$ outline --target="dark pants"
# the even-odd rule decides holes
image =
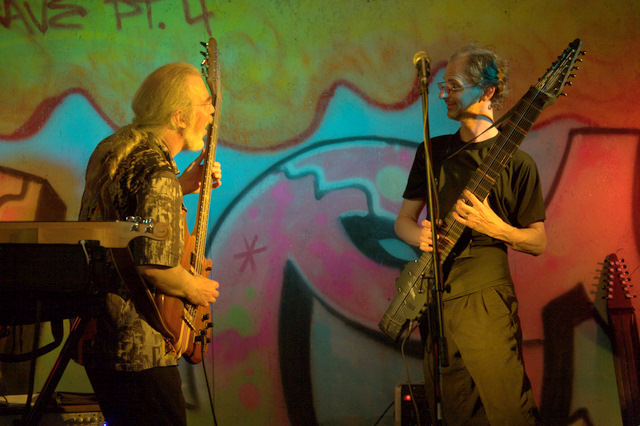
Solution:
[[[479,292],[444,302],[443,313],[444,334],[447,340],[449,365],[441,369],[442,407],[445,425],[534,425],[537,420],[537,410],[529,381],[526,375],[522,358],[520,325],[517,313],[517,301],[512,286],[504,285],[485,289]],[[433,359],[429,339],[425,361],[425,378],[431,413],[435,415],[434,398],[434,378],[432,373]]]
[[[159,367],[137,372],[130,372],[110,370],[86,369],[90,381],[94,390],[102,412],[110,426],[127,425],[134,425],[138,426],[147,425],[186,425],[186,407],[181,387],[181,379],[177,367]]]

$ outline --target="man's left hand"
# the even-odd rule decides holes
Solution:
[[[189,194],[200,192],[202,175],[204,171],[204,165],[201,164],[206,152],[204,149],[201,154],[188,166],[178,178],[184,195]],[[221,186],[221,166],[219,162],[214,162],[212,169],[212,190]]]
[[[457,201],[453,215],[455,220],[476,231],[494,237],[500,234],[501,230],[505,223],[491,208],[488,203],[488,197],[482,202],[471,192],[465,189],[463,193],[471,203],[471,206],[468,205],[461,199]]]

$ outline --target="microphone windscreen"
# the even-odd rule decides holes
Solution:
[[[420,60],[424,58],[428,65],[429,63],[430,65],[430,60],[427,53],[423,51],[420,51],[416,53],[413,58],[413,62],[414,66],[416,66]]]

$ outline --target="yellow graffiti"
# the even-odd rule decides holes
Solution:
[[[600,126],[629,127],[638,126],[640,87],[633,83],[640,61],[634,53],[640,46],[636,31],[640,23],[640,2],[582,2],[578,5],[573,1],[539,2],[498,0],[492,2],[377,0],[366,1],[312,0],[228,0],[6,0],[0,1],[0,134],[20,138],[19,130],[30,120],[47,119],[32,115],[43,101],[75,88],[89,94],[107,120],[122,126],[130,121],[129,99],[143,78],[154,68],[171,61],[200,62],[200,42],[216,36],[221,53],[224,111],[220,136],[224,143],[246,150],[272,149],[307,138],[321,118],[337,86],[346,85],[380,108],[399,106],[410,95],[416,76],[411,59],[417,50],[427,50],[434,66],[444,64],[453,49],[470,40],[493,45],[512,62],[512,103],[516,101],[573,39],[582,38],[588,54],[574,86],[568,89],[569,99],[561,101],[542,119],[566,115],[583,116]]]

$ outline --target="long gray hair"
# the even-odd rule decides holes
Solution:
[[[122,160],[127,157],[143,138],[154,137],[159,137],[162,130],[167,128],[172,129],[176,128],[173,118],[173,113],[178,110],[183,110],[188,117],[192,111],[192,100],[187,81],[188,76],[200,76],[198,68],[186,63],[177,62],[162,66],[147,76],[135,94],[132,103],[132,108],[135,115],[133,123],[119,129],[112,137],[112,143],[99,145],[92,156],[92,161],[98,161],[100,165],[90,165],[87,171],[85,192],[92,193],[100,192],[103,202],[107,196],[108,182],[112,180],[115,175]],[[108,210],[105,204],[104,209]]]

